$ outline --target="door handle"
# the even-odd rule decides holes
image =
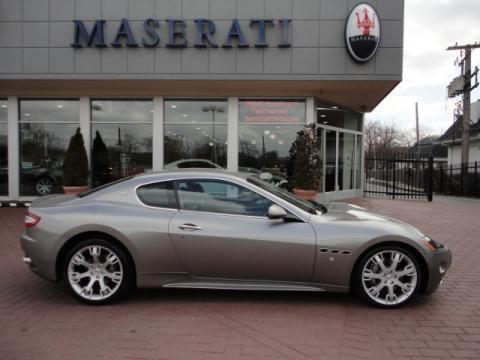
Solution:
[[[186,231],[197,231],[202,230],[202,227],[198,226],[194,224],[187,223],[179,226],[179,229]]]

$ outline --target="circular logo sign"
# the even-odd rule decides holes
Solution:
[[[361,3],[352,10],[347,20],[345,28],[345,38],[346,46],[350,55],[356,62],[365,63],[373,57],[379,45],[380,39],[380,22],[376,10],[370,5],[365,3]]]

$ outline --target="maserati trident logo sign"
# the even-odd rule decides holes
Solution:
[[[369,4],[362,3],[355,7],[350,14],[347,20],[345,28],[345,38],[346,46],[350,55],[356,62],[365,63],[373,57],[379,45],[380,39],[380,22],[376,10]]]

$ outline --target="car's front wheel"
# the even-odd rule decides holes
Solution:
[[[134,281],[134,274],[132,265],[123,250],[108,241],[101,239],[91,239],[79,243],[70,250],[65,259],[63,267],[63,278],[69,289],[75,297],[84,302],[91,304],[104,304],[109,303],[122,297],[133,287]]]
[[[360,261],[356,269],[354,276],[354,286],[357,294],[369,303],[376,306],[386,308],[393,308],[401,306],[407,303],[415,297],[421,285],[422,279],[422,275],[421,268],[417,259],[409,250],[396,246],[382,246],[374,249],[363,256]]]
[[[35,189],[37,193],[37,194],[42,196],[51,194],[53,190],[53,186],[54,186],[53,182],[50,178],[46,177],[42,177],[38,179],[37,178],[35,185]]]

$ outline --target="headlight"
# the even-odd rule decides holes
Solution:
[[[434,240],[427,236],[425,236],[422,240],[422,241],[426,247],[432,251],[445,250],[446,250],[446,246],[439,242]]]

